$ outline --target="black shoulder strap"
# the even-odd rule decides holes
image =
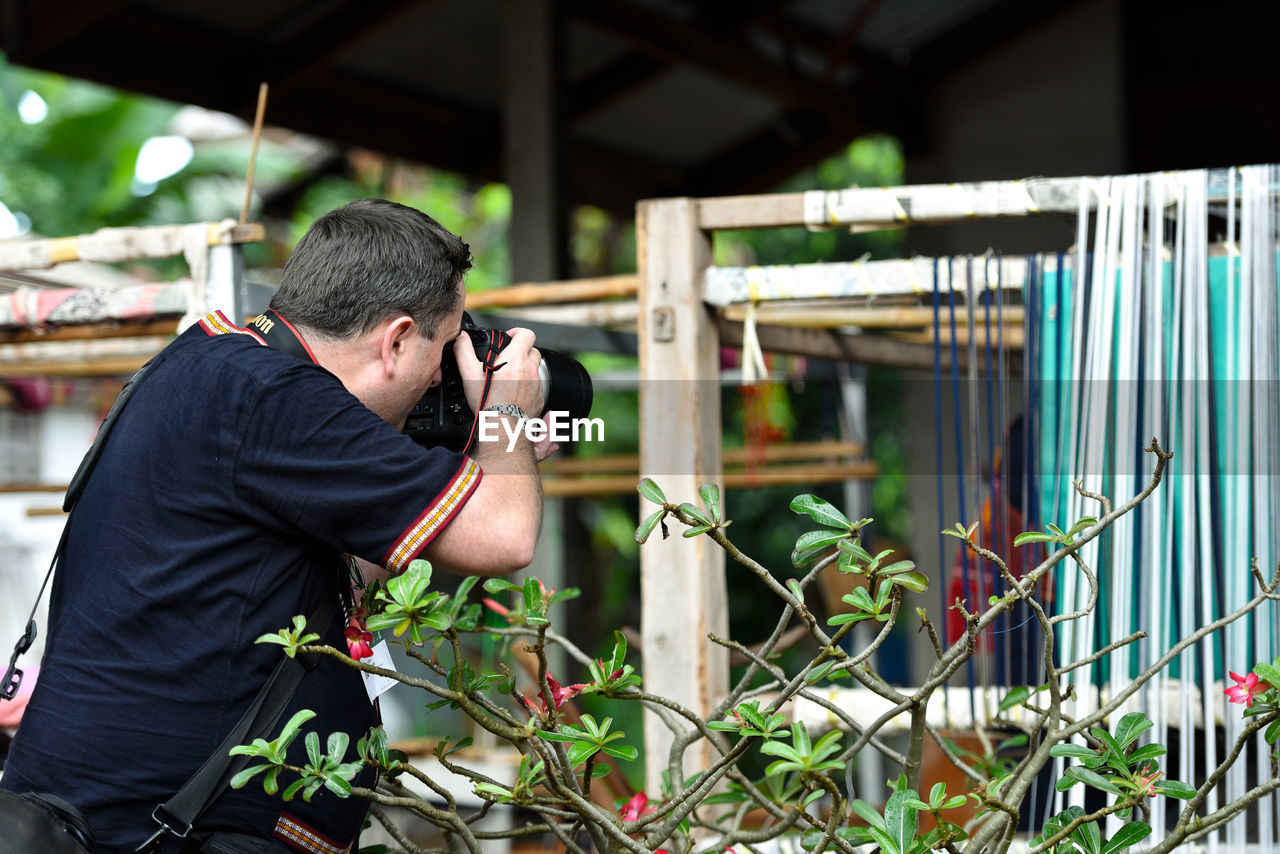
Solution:
[[[152,817],[160,827],[135,851],[144,852],[154,850],[166,841],[166,833],[185,839],[197,820],[227,786],[232,776],[240,771],[250,759],[246,756],[231,756],[230,749],[272,732],[306,672],[315,666],[315,658],[306,663],[296,658],[283,657],[266,683],[237,723],[205,762],[170,799],[153,810]],[[326,596],[308,621],[308,630],[323,635],[333,615],[335,607],[334,597]]]

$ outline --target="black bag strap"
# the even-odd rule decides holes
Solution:
[[[264,736],[274,730],[284,710],[305,674],[316,665],[314,661],[306,663],[296,658],[285,657],[278,664],[267,681],[241,718],[201,767],[193,774],[176,794],[153,810],[152,817],[160,827],[135,851],[142,852],[156,850],[168,833],[182,839],[187,836],[198,819],[226,787],[232,776],[246,765],[250,757],[230,755],[231,748]],[[323,635],[334,613],[335,597],[326,596],[308,621],[308,630]]]

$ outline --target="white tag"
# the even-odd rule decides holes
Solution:
[[[371,702],[383,693],[398,683],[395,679],[377,674],[361,671],[367,693]],[[372,647],[372,656],[364,660],[371,665],[395,672],[396,669],[385,640],[381,640]]]

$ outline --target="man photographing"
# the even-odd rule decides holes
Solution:
[[[513,419],[544,410],[533,333],[515,328],[484,401],[479,398],[484,371],[468,338],[460,335],[468,246],[420,211],[382,200],[361,200],[319,218],[295,248],[271,304],[271,330],[238,327],[216,312],[185,331],[152,361],[111,431],[75,508],[50,599],[50,632],[41,671],[0,782],[6,790],[53,792],[85,812],[103,854],[130,853],[157,829],[150,816],[206,760],[249,705],[279,659],[279,649],[253,641],[319,609],[327,597],[341,601],[322,633],[325,642],[343,650],[350,555],[391,574],[418,558],[463,574],[505,575],[530,563],[541,523],[541,486],[536,464],[555,448],[547,443],[478,443],[471,456],[416,444],[399,432],[416,402],[439,377],[444,347],[453,347],[471,409]],[[186,840],[167,839],[163,851],[197,852],[204,836],[219,829],[274,841],[279,850],[336,854],[348,850],[358,834],[368,804],[319,792],[310,802],[284,802],[250,787],[222,792]],[[280,720],[305,707],[318,712],[309,729],[360,735],[377,721],[358,672],[322,655],[303,679]]]

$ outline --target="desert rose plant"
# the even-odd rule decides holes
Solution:
[[[503,616],[505,627],[482,625],[483,603],[470,600],[476,579],[464,579],[453,595],[432,589],[430,564],[416,560],[404,574],[367,591],[347,630],[348,650],[321,645],[299,616],[293,626],[259,640],[282,645],[285,655],[324,655],[427,692],[433,704],[461,709],[476,727],[513,746],[522,758],[509,779],[495,779],[465,766],[458,752],[470,739],[442,741],[434,752],[442,767],[467,779],[484,807],[464,809],[444,786],[389,746],[385,732],[377,728],[351,744],[347,734],[304,732],[310,712],[300,712],[272,742],[261,739],[234,749],[250,759],[232,785],[259,780],[269,793],[307,798],[320,788],[373,801],[373,813],[407,854],[422,852],[387,814],[405,808],[441,829],[449,851],[483,852],[488,838],[551,834],[567,852],[751,851],[786,834],[810,851],[953,852],[1004,852],[1012,845],[1034,780],[1056,757],[1067,763],[1056,788],[1086,787],[1098,794],[1102,807],[1065,809],[1028,835],[1031,852],[1117,854],[1139,842],[1160,853],[1216,830],[1280,786],[1274,778],[1208,813],[1201,808],[1210,792],[1260,732],[1273,748],[1280,735],[1280,661],[1259,663],[1227,689],[1229,702],[1242,704],[1247,723],[1221,763],[1197,783],[1170,780],[1160,766],[1166,747],[1146,740],[1153,723],[1140,713],[1118,714],[1125,702],[1186,649],[1280,596],[1280,567],[1267,576],[1248,566],[1258,588],[1248,603],[1180,639],[1123,690],[1092,711],[1069,716],[1065,675],[1145,636],[1140,632],[1109,644],[1079,661],[1062,661],[1054,642],[1057,627],[1089,616],[1098,601],[1098,579],[1078,551],[1158,489],[1170,457],[1153,439],[1154,474],[1143,490],[1120,505],[1075,486],[1099,507],[1098,515],[1018,537],[1017,543],[1045,543],[1049,557],[1017,579],[1004,558],[981,546],[976,526],[959,525],[949,533],[998,568],[1004,587],[986,603],[957,602],[966,622],[963,638],[945,649],[925,609],[908,609],[932,642],[935,658],[918,687],[906,688],[886,682],[867,662],[903,616],[908,594],[925,591],[932,579],[912,562],[862,548],[862,526],[816,495],[797,495],[790,508],[815,523],[796,543],[788,565],[773,568],[741,552],[730,539],[721,495],[713,484],[701,487],[698,503],[674,502],[651,479],[640,482],[639,493],[655,507],[635,532],[642,545],[655,531],[710,538],[778,600],[781,612],[764,643],[752,646],[731,638],[709,638],[737,653],[747,664],[707,719],[673,700],[647,692],[620,632],[607,658],[591,658],[552,627],[554,614],[576,591],[548,591],[537,579],[485,581],[487,607]],[[1043,684],[1012,687],[989,726],[1000,731],[1021,730],[1019,758],[968,757],[927,720],[928,705],[976,653],[979,634],[1016,606],[1029,608],[1040,627]],[[608,785],[618,764],[637,760],[637,741],[607,717],[575,713],[574,698],[591,693],[607,704],[638,703],[661,718],[674,734],[662,792],[633,793]],[[519,691],[518,666],[476,670],[463,649],[471,633],[490,633],[512,641],[511,660],[524,660],[533,691]],[[886,700],[891,708],[871,724],[862,723],[814,689],[842,677]],[[1054,614],[1037,597],[1047,573],[1078,571],[1093,593],[1077,611]],[[898,768],[879,797],[856,798],[844,782],[846,768],[868,749]],[[374,630],[385,632],[436,677],[420,678],[377,667],[367,660]],[[941,782],[922,792],[920,764],[927,739],[967,775],[964,791],[949,791]],[[823,619],[806,605],[806,595],[824,572],[846,578],[845,612]],[[784,669],[773,653],[797,625],[817,649],[801,665]],[[537,819],[505,830],[479,830],[477,824],[497,804],[518,806]],[[824,706],[838,726],[814,733],[790,715],[796,697]],[[583,683],[560,682],[548,667],[551,647],[559,647],[591,677]],[[1183,801],[1175,823],[1153,840],[1149,804],[1156,797]],[[382,771],[376,790],[351,785],[362,766]],[[876,628],[865,648],[845,649],[859,622]],[[903,715],[909,722],[906,744],[887,738],[889,724]],[[975,804],[977,815],[963,826],[948,820],[947,810]],[[301,736],[309,761],[300,766],[287,761],[287,747]],[[693,766],[690,759],[705,742],[713,749],[709,767]],[[417,779],[425,798],[401,784],[406,776]]]

